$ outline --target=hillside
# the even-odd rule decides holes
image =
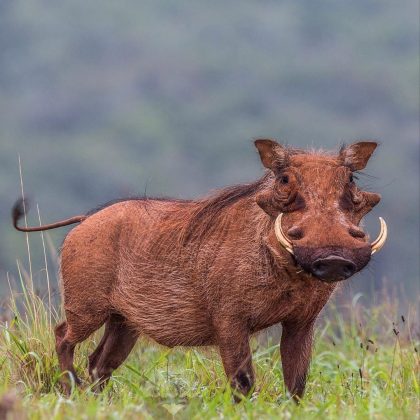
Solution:
[[[355,289],[370,292],[384,281],[404,288],[409,296],[418,291],[419,211],[419,159],[418,4],[414,1],[295,1],[233,2],[176,2],[134,1],[118,2],[98,1],[5,0],[0,3],[0,215],[0,264],[2,271],[15,273],[15,259],[25,257],[25,237],[11,230],[9,217],[11,205],[20,194],[18,156],[22,158],[25,188],[39,204],[43,221],[52,221],[83,212],[113,198],[134,194],[162,195],[190,197],[206,194],[211,188],[256,179],[262,171],[251,141],[254,137],[271,136],[297,146],[335,147],[341,143],[366,138],[378,139],[382,144],[367,172],[375,177],[363,176],[359,183],[382,194],[382,203],[367,220],[368,230],[375,236],[378,228],[377,215],[385,216],[390,228],[389,242],[370,269],[352,282]],[[39,236],[31,237],[36,274],[41,260]],[[57,248],[65,231],[51,234]],[[36,208],[29,221],[37,223]]]

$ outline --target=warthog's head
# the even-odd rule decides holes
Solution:
[[[360,220],[380,201],[380,194],[362,191],[356,185],[354,173],[364,168],[377,145],[375,142],[360,142],[342,148],[337,155],[315,153],[286,148],[271,140],[257,140],[255,143],[264,166],[272,171],[274,175],[269,186],[257,196],[257,201],[261,208],[275,218],[275,234],[280,244],[293,255],[298,265],[321,280],[331,282],[346,279],[366,266],[372,254],[380,249],[386,240],[387,230],[385,222],[380,218],[381,230],[377,239],[370,244],[366,235],[359,227]]]

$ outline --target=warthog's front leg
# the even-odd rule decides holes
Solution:
[[[252,357],[249,344],[249,336],[246,330],[236,325],[225,325],[223,331],[218,331],[218,343],[223,364],[226,374],[230,381],[231,386],[236,394],[234,396],[236,403],[242,399],[238,393],[248,396],[252,392],[255,379],[252,364]]]
[[[312,348],[313,334],[313,327],[314,323],[313,321],[303,326],[290,322],[282,323],[283,328],[280,347],[281,357],[283,369],[284,380],[287,388],[297,403],[303,395],[305,388],[307,375],[309,367]]]

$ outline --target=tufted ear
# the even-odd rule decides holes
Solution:
[[[343,147],[340,151],[340,157],[344,165],[348,167],[353,171],[361,170],[364,169],[367,163],[377,146],[377,142],[359,142]]]
[[[274,171],[278,171],[287,166],[288,162],[288,156],[287,149],[273,140],[267,139],[259,139],[255,141],[255,145],[258,150],[261,160],[264,166],[268,169]]]

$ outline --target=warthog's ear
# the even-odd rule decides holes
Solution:
[[[377,142],[359,142],[343,147],[340,151],[340,157],[344,165],[348,167],[353,171],[361,170],[365,168],[369,159],[377,146]]]
[[[264,166],[269,169],[275,172],[279,171],[287,166],[288,162],[288,156],[287,149],[283,146],[279,144],[275,141],[268,139],[259,139],[255,141],[255,145],[258,150],[261,160]]]

